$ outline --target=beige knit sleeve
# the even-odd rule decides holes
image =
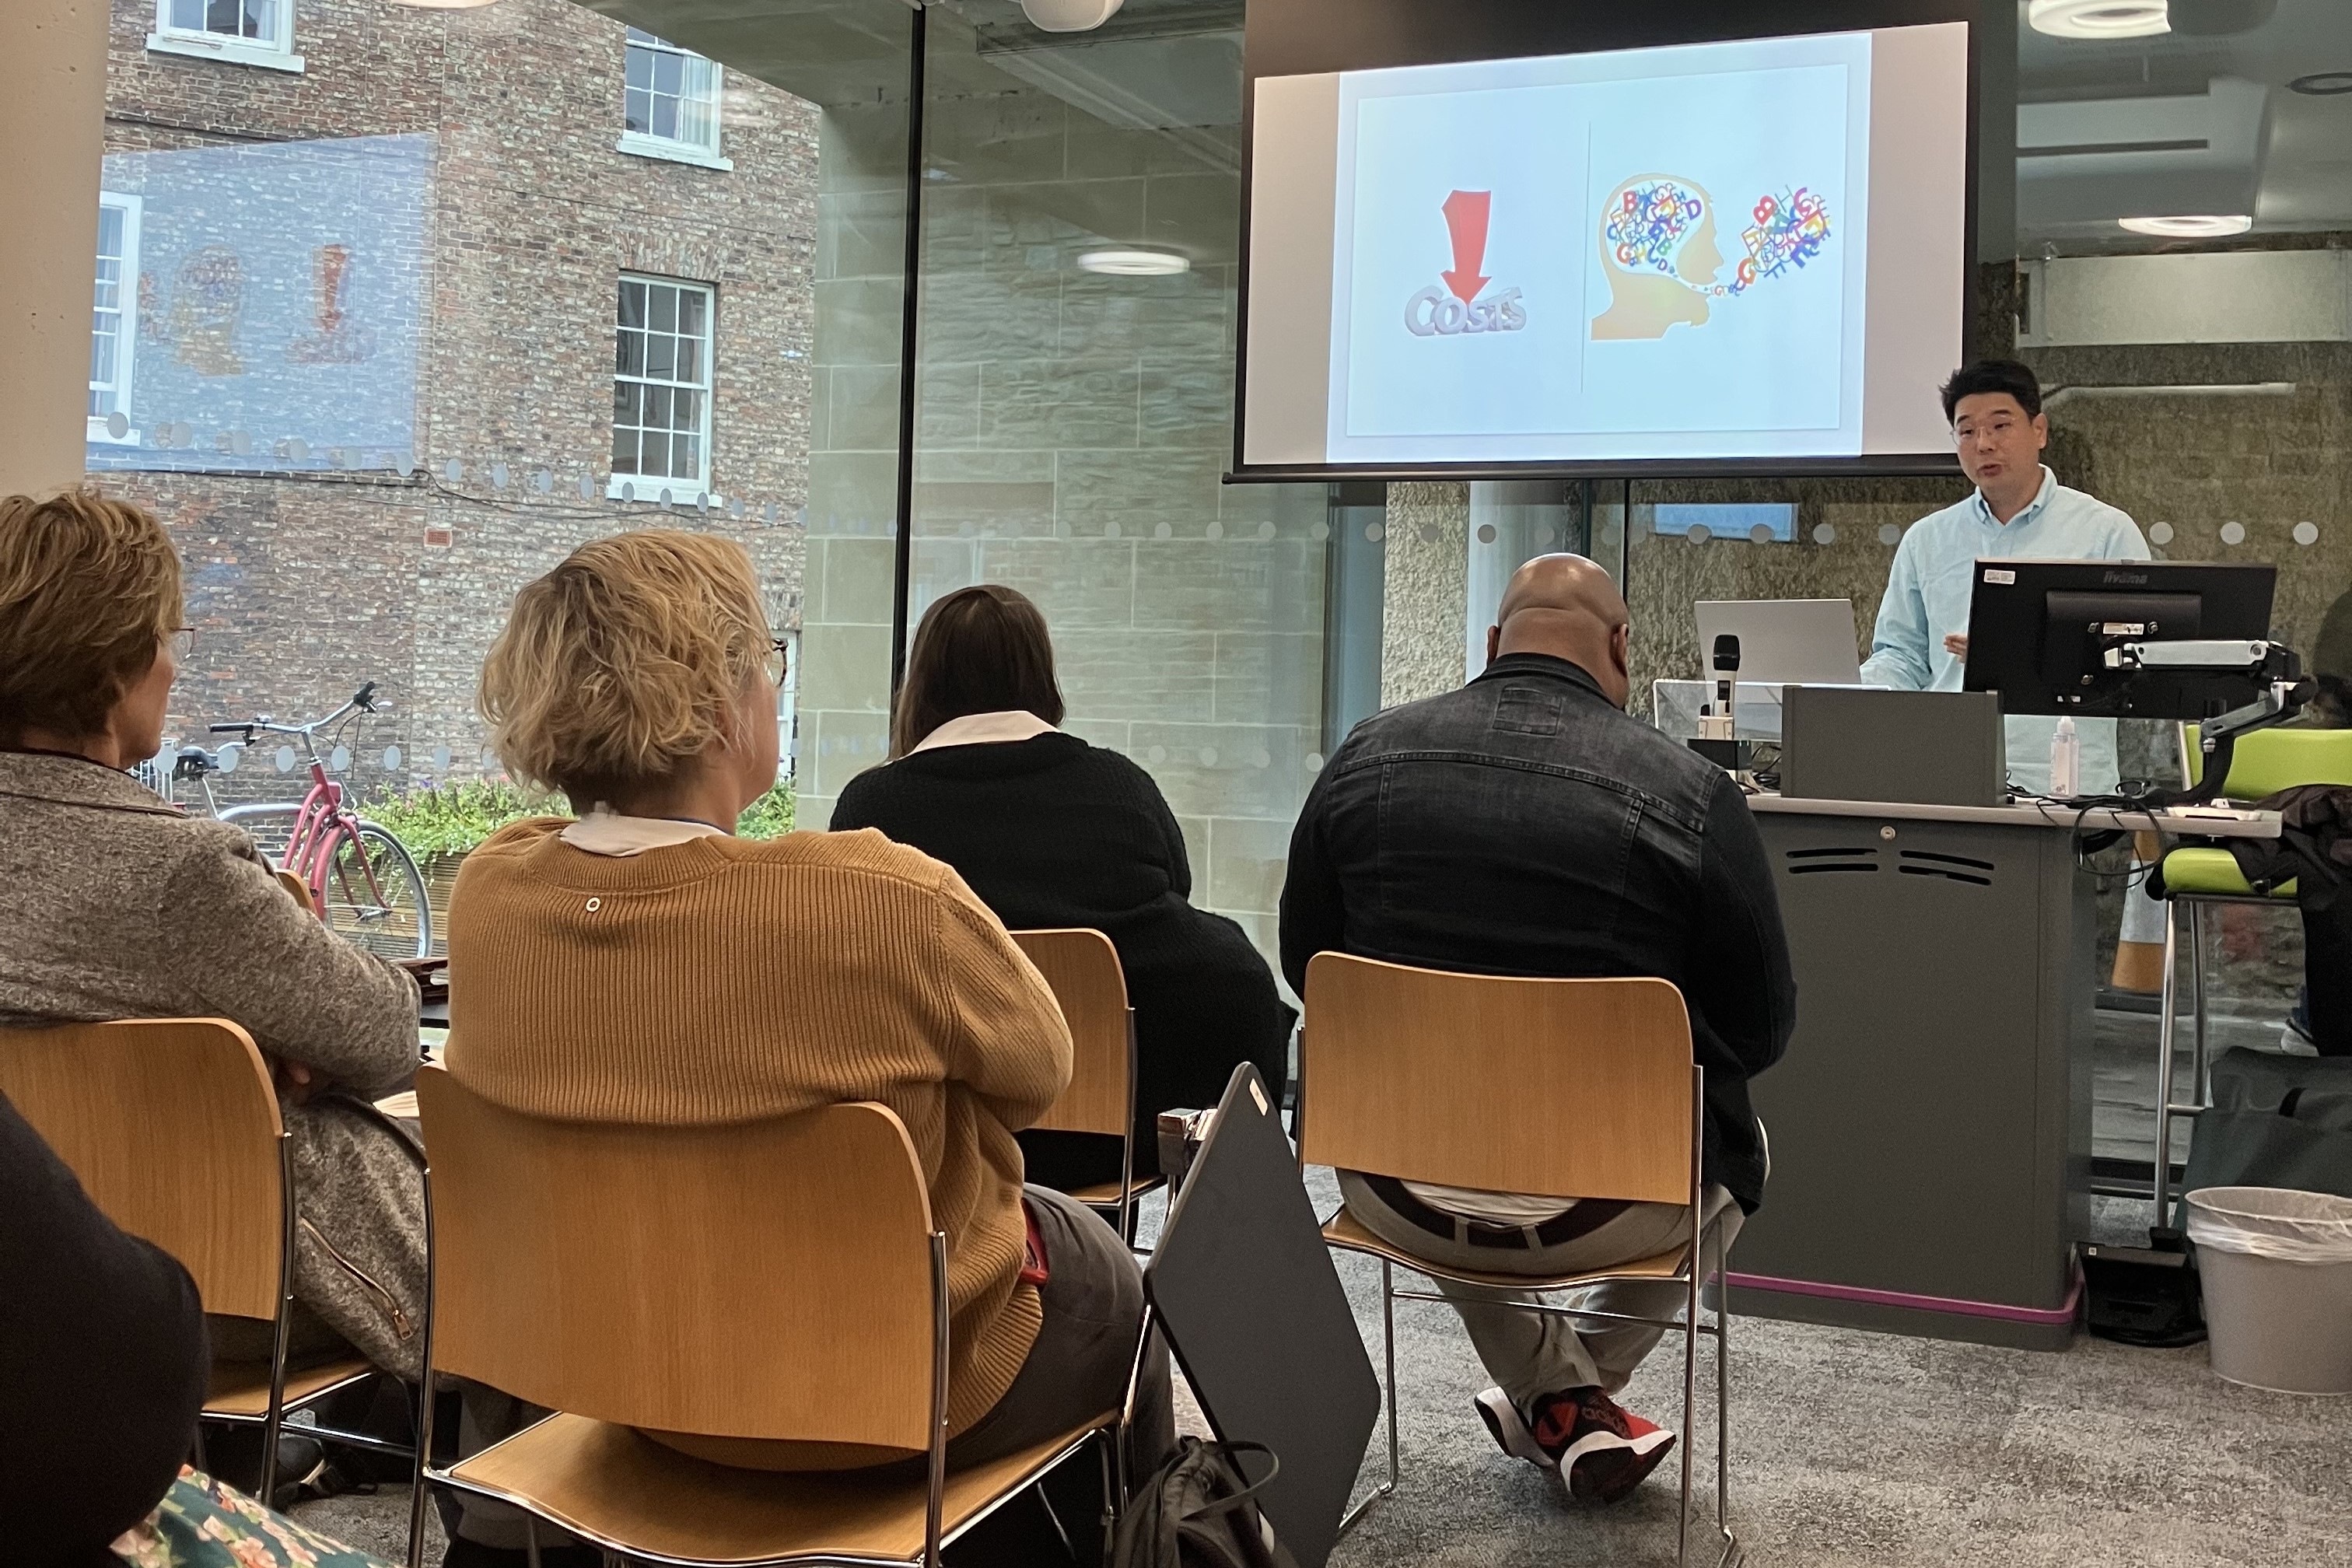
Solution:
[[[1072,1073],[1073,1046],[1066,1024],[1049,987],[998,921],[952,868],[941,865],[936,908],[940,973],[945,979],[953,1016],[946,1064],[947,1077],[968,1086],[1009,1130],[1018,1131],[1033,1123],[1066,1087]]]
[[[272,875],[245,834],[224,825],[191,822],[188,843],[165,888],[156,951],[179,970],[182,984],[213,1013],[243,1025],[265,1052],[317,1068],[332,1083],[371,1097],[386,1091],[415,1070],[419,1061],[416,984],[405,973],[345,942],[295,902]]]

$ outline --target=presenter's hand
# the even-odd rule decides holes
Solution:
[[[1948,634],[1942,638],[1945,650],[1957,657],[1965,659],[1968,647],[1968,637],[1964,634]]]

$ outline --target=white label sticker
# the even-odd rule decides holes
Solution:
[[[1263,1089],[1256,1080],[1253,1079],[1250,1084],[1251,1094],[1261,1114],[1271,1113],[1267,1098]]]
[[[1988,568],[1983,572],[1982,582],[1992,584],[2011,585],[2016,583],[2016,574],[2013,569]]]

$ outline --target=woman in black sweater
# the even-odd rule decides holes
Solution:
[[[936,600],[919,623],[892,728],[892,762],[854,778],[838,799],[830,825],[836,831],[869,826],[950,865],[1011,930],[1075,927],[1102,930],[1118,949],[1136,1020],[1139,1063],[1135,1158],[1139,1175],[1158,1170],[1154,1120],[1162,1109],[1214,1106],[1238,1062],[1251,1061],[1277,1093],[1286,1081],[1292,1010],[1281,1000],[1267,965],[1235,922],[1190,905],[1192,880],[1184,841],[1172,813],[1151,777],[1129,759],[1055,729],[1064,714],[1046,626],[1033,602],[1009,587],[982,584]],[[1063,1188],[1118,1179],[1119,1156],[1110,1141],[1034,1131],[1021,1134],[1032,1180]]]

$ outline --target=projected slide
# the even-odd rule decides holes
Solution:
[[[1958,361],[1964,244],[1965,29],[1893,29],[1281,79],[1257,83],[1244,460],[1356,465],[1856,457],[1873,451],[1931,451],[1940,443],[1932,388]],[[1261,326],[1270,279],[1328,308],[1325,332],[1281,319]],[[1927,411],[1896,413],[1864,383],[1873,368],[1920,381],[1887,389]],[[1317,187],[1328,189],[1328,228],[1318,226]]]
[[[1531,437],[1543,455],[1861,450],[1863,249],[1848,238],[1866,221],[1867,112],[1869,36],[1841,35],[1814,39],[1353,74],[1340,79],[1339,208],[1333,249],[1333,300],[1344,302],[1345,330],[1332,333],[1329,428],[1333,458],[1388,456],[1404,443],[1423,456],[1455,437]]]

